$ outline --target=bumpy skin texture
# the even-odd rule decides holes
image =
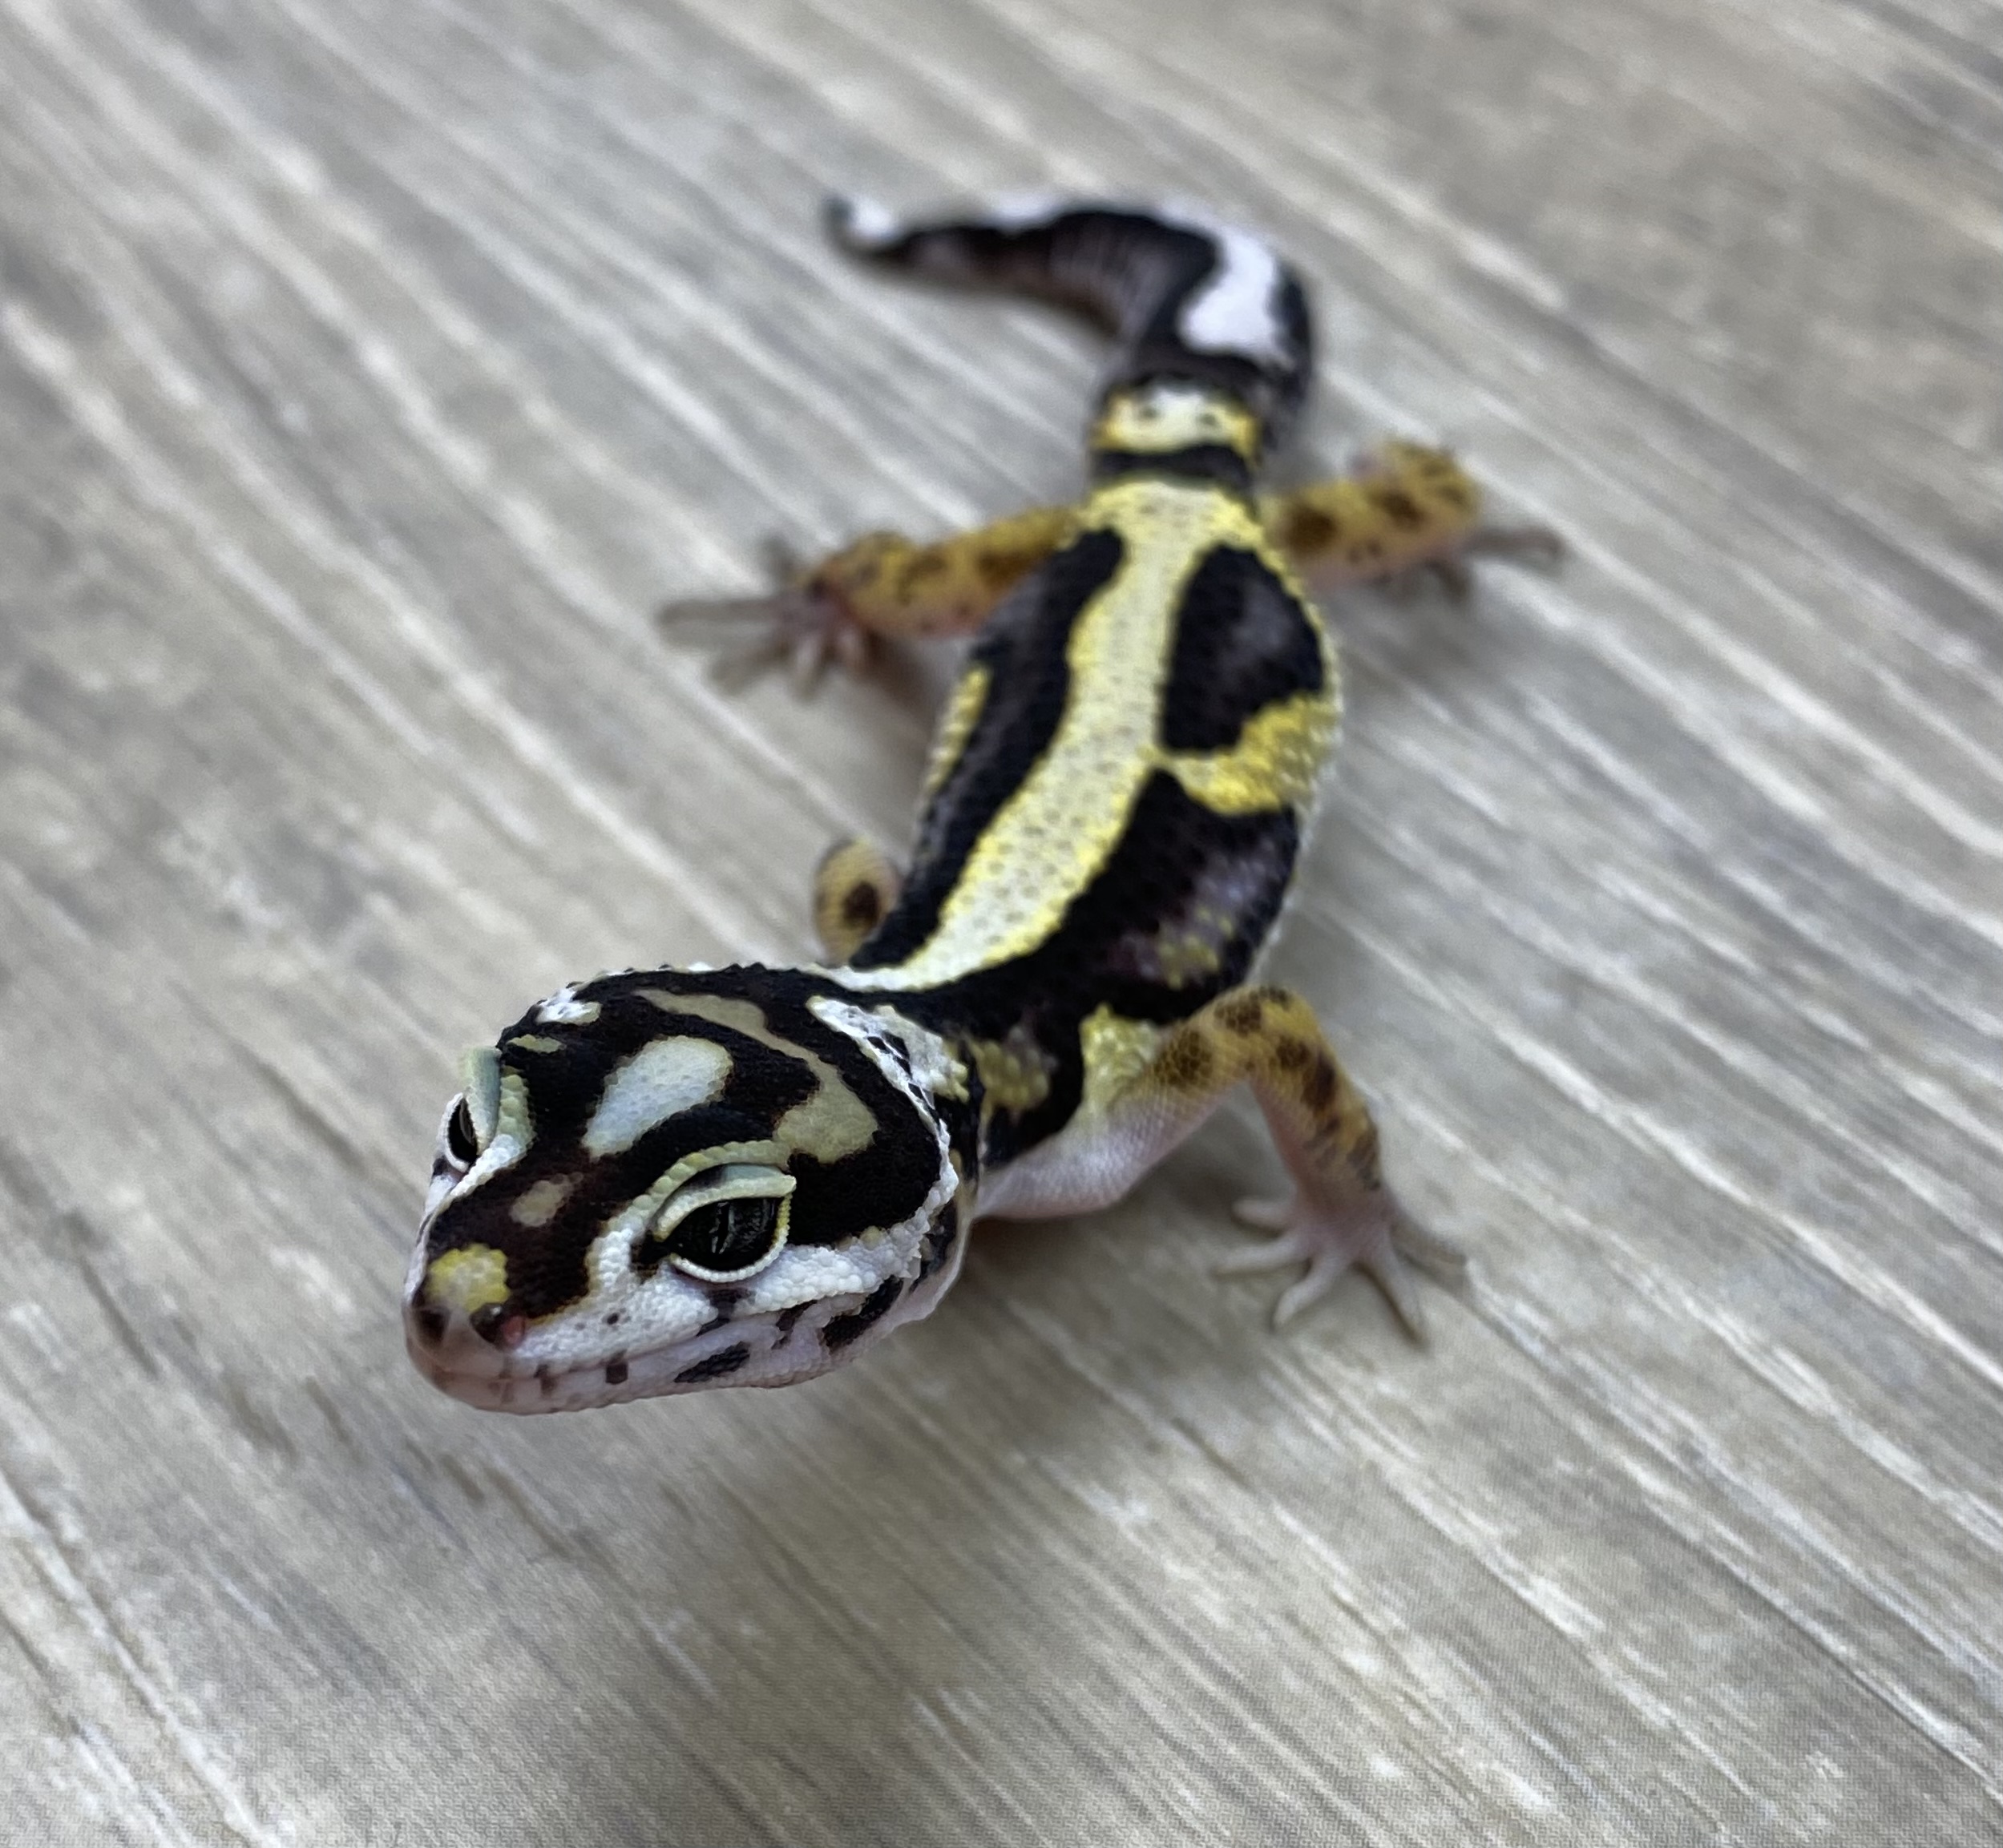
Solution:
[[[1340,712],[1336,653],[1306,588],[1456,559],[1476,535],[1476,490],[1446,455],[1395,445],[1355,475],[1282,496],[1254,496],[1256,466],[1304,397],[1310,369],[1307,305],[1297,277],[1258,240],[1185,213],[1020,200],[982,217],[912,226],[867,206],[835,208],[835,236],[859,255],[964,282],[1030,288],[1085,306],[1118,337],[1091,438],[1092,488],[1082,501],[928,545],[875,533],[800,575],[775,606],[783,645],[854,659],[870,636],[976,632],[939,728],[908,871],[866,842],[837,847],[817,874],[814,915],[830,968],[629,971],[560,991],[466,1060],[465,1090],[447,1112],[406,1297],[410,1351],[435,1384],[488,1408],[537,1411],[721,1385],[786,1383],[842,1363],[935,1304],[955,1274],[974,1212],[1026,1216],[1075,1212],[1117,1200],[1242,1081],[1252,1084],[1296,1188],[1291,1201],[1242,1209],[1279,1237],[1250,1261],[1304,1265],[1280,1313],[1302,1308],[1353,1262],[1367,1269],[1415,1329],[1419,1306],[1398,1253],[1451,1269],[1459,1256],[1404,1223],[1382,1180],[1375,1124],[1303,1001],[1246,979],[1282,910]]]

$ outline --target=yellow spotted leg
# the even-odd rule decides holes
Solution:
[[[1323,593],[1350,583],[1394,577],[1419,569],[1432,571],[1456,595],[1464,595],[1470,583],[1465,561],[1480,555],[1557,557],[1563,547],[1557,535],[1545,527],[1504,528],[1480,527],[1481,490],[1448,451],[1395,441],[1382,446],[1351,474],[1333,478],[1290,492],[1262,494],[1258,502],[1262,523],[1310,587]]]
[[[1295,1189],[1291,1199],[1239,1203],[1240,1219],[1278,1234],[1268,1245],[1222,1261],[1218,1269],[1232,1273],[1304,1263],[1306,1269],[1278,1299],[1274,1321],[1282,1324],[1318,1300],[1352,1264],[1363,1269],[1379,1286],[1411,1334],[1424,1334],[1423,1311],[1400,1255],[1439,1274],[1455,1276],[1464,1269],[1464,1254],[1455,1245],[1407,1219],[1382,1177],[1378,1131],[1363,1100],[1337,1059],[1308,1003],[1288,991],[1270,987],[1234,991],[1198,1014],[1164,1043],[1156,1059],[1164,1085],[1210,1085],[1218,1091],[1249,1079]]]
[[[902,874],[882,849],[866,839],[856,838],[839,842],[824,855],[814,875],[813,909],[816,932],[826,958],[831,966],[846,962],[893,907],[902,887]]]
[[[774,564],[783,587],[773,597],[720,602],[706,600],[669,605],[660,612],[664,621],[696,615],[765,615],[770,619],[767,631],[732,659],[726,669],[742,675],[775,660],[789,660],[797,682],[810,687],[831,659],[854,672],[865,664],[874,638],[928,638],[967,634],[979,627],[1003,598],[1069,537],[1076,517],[1072,508],[1036,508],[939,541],[920,543],[887,531],[867,533],[817,563],[803,567],[775,549]]]

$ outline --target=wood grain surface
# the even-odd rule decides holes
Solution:
[[[8,1843],[458,1845],[1979,1842],[2003,1840],[2003,23],[1990,0],[0,0],[0,1838]],[[1396,1184],[1476,1262],[1416,1347],[1361,1283],[1276,1338],[1270,1281],[1215,1282],[1231,1199],[1274,1178],[1246,1107],[1091,1225],[988,1229],[939,1315],[822,1382],[537,1422],[484,1417],[432,1393],[404,1361],[396,1300],[434,1128],[458,1052],[564,978],[636,962],[802,954],[809,868],[838,833],[903,841],[940,664],[903,656],[866,683],[725,693],[649,614],[662,597],[751,588],[764,536],[821,548],[876,524],[928,534],[1074,490],[1096,341],[1043,309],[936,294],[845,267],[814,226],[831,184],[904,202],[1037,184],[1200,200],[1268,228],[1318,284],[1326,357],[1297,473],[1387,433],[1454,443],[1510,518],[1549,520],[1573,548],[1560,574],[1486,569],[1476,600],[1347,599],[1348,732],[1274,974],[1313,998],[1378,1108]]]

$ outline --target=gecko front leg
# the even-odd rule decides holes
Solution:
[[[724,662],[725,674],[742,677],[783,659],[803,689],[812,686],[831,660],[852,672],[861,671],[877,638],[931,638],[968,634],[979,628],[1003,598],[1064,542],[1076,517],[1068,507],[1039,507],[939,541],[921,543],[891,531],[870,532],[811,566],[802,566],[775,546],[771,563],[781,586],[772,596],[728,601],[701,600],[670,604],[660,612],[664,622],[694,616],[764,617],[766,631]]]

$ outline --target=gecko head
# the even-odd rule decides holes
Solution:
[[[559,991],[462,1063],[463,1089],[446,1109],[404,1296],[407,1347],[419,1370],[443,1390],[483,1408],[526,1413],[570,1409],[717,1386],[785,1384],[842,1365],[894,1326],[927,1313],[957,1270],[972,1170],[973,1079],[935,1034],[819,972],[745,967],[624,972]]]

